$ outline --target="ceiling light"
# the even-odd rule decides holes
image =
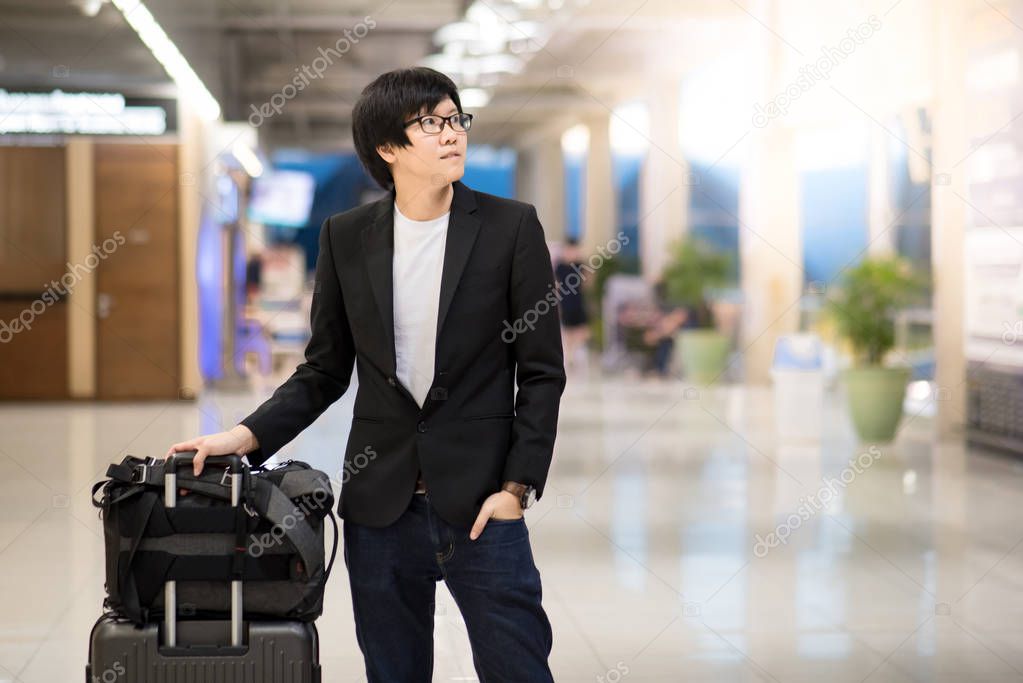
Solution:
[[[484,2],[477,0],[466,11],[466,20],[477,23],[488,28],[501,24],[516,21],[520,18],[520,14],[515,8],[507,6],[501,6],[500,11],[496,10],[490,2]]]
[[[480,108],[484,107],[489,103],[491,95],[487,90],[480,88],[466,88],[459,91],[459,98],[464,109]]]
[[[445,53],[437,53],[426,56],[419,61],[420,65],[428,67],[448,75],[459,74],[463,72],[463,60],[456,55]]]
[[[524,63],[521,59],[512,55],[504,54],[493,54],[481,56],[478,60],[478,71],[481,73],[505,73],[516,74],[522,71]]]
[[[220,118],[220,107],[215,99],[178,49],[143,3],[139,0],[112,0],[113,4],[119,9],[127,22],[136,32],[178,87],[184,99],[192,105],[203,119],[214,121]]]
[[[477,24],[466,21],[459,21],[447,24],[435,31],[433,38],[435,43],[439,45],[444,45],[454,42],[465,42],[475,40],[479,37],[479,28]]]
[[[232,147],[232,153],[242,167],[249,176],[254,178],[259,177],[263,174],[264,168],[262,163],[258,157],[249,146],[238,140]]]
[[[106,0],[77,0],[74,4],[78,6],[83,15],[90,17],[96,17],[106,2]]]

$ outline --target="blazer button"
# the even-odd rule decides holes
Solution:
[[[394,377],[388,377],[387,380],[389,385],[393,387],[396,386],[396,381]]]
[[[417,430],[419,433],[423,433],[427,432],[427,426],[425,422],[424,421],[420,421],[417,426]]]

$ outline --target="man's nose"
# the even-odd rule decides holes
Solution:
[[[440,142],[443,144],[451,144],[457,138],[457,134],[454,130],[449,121],[445,121],[440,134]]]

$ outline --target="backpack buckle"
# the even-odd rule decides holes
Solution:
[[[135,484],[144,483],[147,481],[149,465],[147,462],[136,465],[132,470],[130,476],[130,482]]]

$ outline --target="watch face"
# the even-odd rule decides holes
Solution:
[[[532,506],[536,499],[536,492],[534,487],[528,486],[522,497],[522,505],[523,509],[530,508],[528,507]]]

